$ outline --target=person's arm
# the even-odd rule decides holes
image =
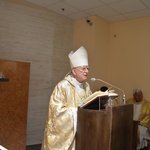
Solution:
[[[69,87],[59,83],[55,88],[51,96],[49,106],[49,110],[47,124],[47,130],[46,128],[47,134],[47,145],[52,149],[57,149],[55,148],[62,149],[69,149],[70,144],[68,144],[73,142],[75,131],[73,130],[76,130],[74,126],[75,116],[74,114],[76,113],[70,105],[68,105],[67,101],[70,97],[70,100],[72,100],[71,97],[73,96],[70,91],[70,95],[68,94],[66,94],[69,89],[68,89]]]
[[[142,111],[141,109],[141,114],[139,120],[141,125],[148,128],[150,131],[150,103],[146,101],[143,103]]]

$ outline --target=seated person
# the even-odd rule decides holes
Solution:
[[[145,147],[147,147],[147,139],[150,139],[150,102],[148,102],[148,101],[144,99],[142,91],[139,89],[135,89],[133,92],[133,96],[132,98],[127,100],[126,103],[129,104],[133,104],[134,111],[133,114],[133,119],[137,121],[139,121],[138,130],[138,135],[139,133],[138,140],[137,150],[139,150]]]

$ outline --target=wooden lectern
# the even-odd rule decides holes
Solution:
[[[87,109],[83,108],[78,108],[78,116],[77,131],[76,146],[76,150],[132,150],[133,130],[133,106],[132,104],[128,104],[126,105],[110,106],[106,106],[106,108],[102,110]]]

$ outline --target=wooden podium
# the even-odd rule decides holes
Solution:
[[[78,116],[77,131],[76,146],[76,150],[132,150],[133,130],[133,106],[132,104],[128,104],[126,105],[110,106],[106,106],[106,109],[102,110],[96,110],[90,109],[78,108]]]

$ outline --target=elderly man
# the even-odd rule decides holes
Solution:
[[[80,105],[88,96],[92,94],[89,84],[86,82],[89,73],[88,58],[86,50],[82,45],[76,52],[70,52],[68,56],[70,61],[71,71],[64,79],[57,84],[51,96],[48,109],[48,113],[46,125],[44,134],[44,138],[42,146],[42,150],[75,150],[75,139],[77,120],[77,109]]]
[[[148,101],[144,99],[142,91],[139,89],[135,89],[133,92],[133,98],[132,98],[128,100],[127,99],[127,103],[132,103],[134,108],[134,110],[133,115],[134,113],[133,119],[137,121],[139,121],[138,130],[139,128],[139,138],[138,143],[137,150],[141,149],[147,146],[147,139],[150,139],[150,102],[148,102]]]

